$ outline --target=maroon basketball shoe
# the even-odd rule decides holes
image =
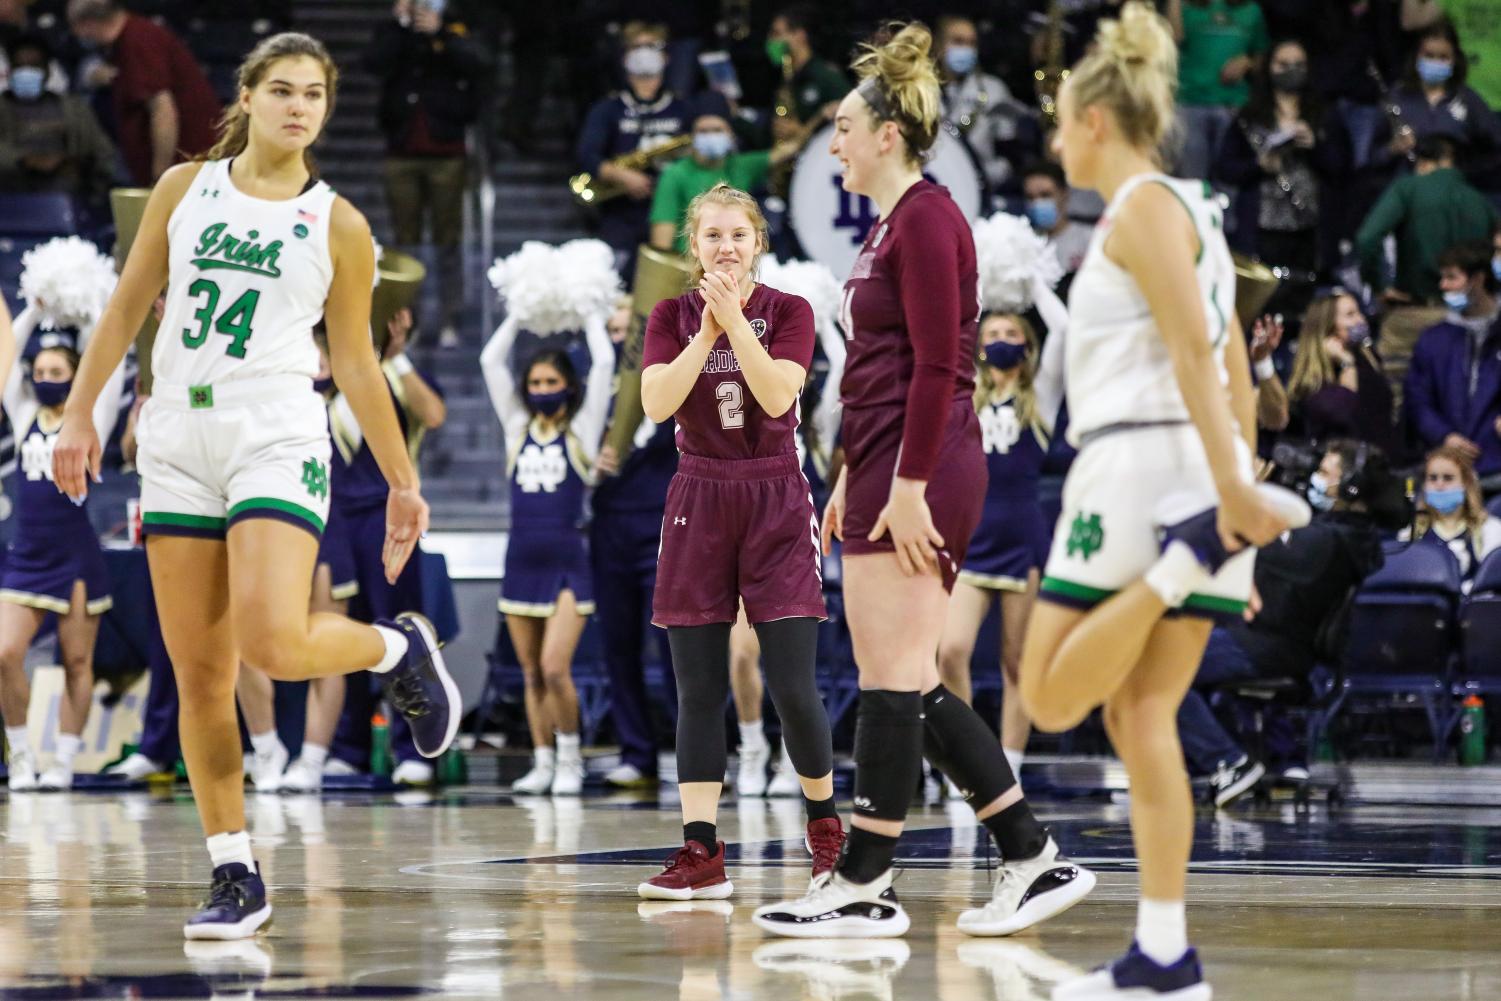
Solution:
[[[824,873],[833,871],[838,863],[846,836],[840,820],[836,817],[808,822],[805,844],[813,858],[812,875],[815,878]]]
[[[717,842],[716,853],[711,857],[702,844],[690,840],[668,858],[663,871],[653,878],[638,885],[638,893],[643,898],[651,900],[718,900],[727,898],[733,893],[733,886],[726,876],[724,867],[725,845],[723,841]]]

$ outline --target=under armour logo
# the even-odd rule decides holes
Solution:
[[[674,517],[673,521],[674,525],[683,526],[687,524],[687,517]]]

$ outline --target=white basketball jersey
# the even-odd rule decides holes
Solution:
[[[314,378],[320,365],[311,330],[323,315],[333,274],[328,232],[336,193],[321,180],[293,200],[269,201],[242,194],[230,180],[228,160],[205,163],[169,219],[169,281],[165,310],[152,355],[153,377],[166,383],[193,387],[290,373]]]
[[[1076,446],[1085,433],[1122,422],[1188,421],[1189,415],[1177,383],[1169,353],[1143,293],[1131,275],[1108,258],[1103,249],[1120,205],[1142,183],[1161,183],[1174,192],[1190,214],[1201,246],[1195,269],[1200,301],[1221,382],[1228,386],[1224,357],[1235,303],[1235,270],[1223,233],[1223,210],[1217,194],[1204,181],[1179,179],[1152,172],[1132,177],[1119,189],[1097,225],[1085,257],[1069,291],[1065,376],[1070,420],[1067,439]]]

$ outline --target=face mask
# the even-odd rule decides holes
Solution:
[[[1056,226],[1058,219],[1058,210],[1056,200],[1048,198],[1041,198],[1028,201],[1026,208],[1026,214],[1035,229],[1044,230],[1050,230]]]
[[[31,101],[38,99],[43,93],[46,74],[45,70],[33,67],[21,67],[13,70],[10,76],[9,86],[12,93],[18,100]]]
[[[624,67],[628,75],[636,77],[649,77],[660,76],[665,68],[666,58],[662,50],[649,46],[640,46],[627,51],[624,61]]]
[[[1453,66],[1450,62],[1419,57],[1416,64],[1417,73],[1421,82],[1427,85],[1436,85],[1446,83],[1453,75]]]
[[[62,405],[66,400],[71,389],[72,379],[63,382],[47,381],[34,382],[33,386],[38,403],[43,407],[56,407]]]
[[[779,69],[790,51],[790,43],[784,39],[768,39],[765,44],[765,52],[770,62]]]
[[[989,365],[999,370],[1005,371],[1013,369],[1022,364],[1025,359],[1027,350],[1027,345],[1000,341],[996,341],[986,345],[983,350],[985,362]]]
[[[1353,347],[1358,347],[1368,342],[1370,338],[1370,332],[1368,324],[1361,322],[1350,327],[1347,332],[1346,337],[1347,343]]]
[[[535,411],[545,416],[551,417],[560,412],[568,401],[569,392],[565,389],[547,393],[527,393],[528,402]]]
[[[313,379],[313,387],[315,391],[321,394],[326,393],[332,389],[334,385],[334,379],[330,375],[329,377],[317,378]]]
[[[1493,275],[1499,283],[1501,280],[1501,257],[1494,257],[1491,265]]]
[[[950,72],[959,77],[965,77],[974,70],[978,63],[978,50],[972,46],[957,46],[951,46],[945,50],[945,63]]]
[[[1335,500],[1328,492],[1330,485],[1326,477],[1320,472],[1315,472],[1311,477],[1306,493],[1307,500],[1314,509],[1321,512],[1327,512],[1333,508]]]
[[[1296,93],[1301,91],[1307,82],[1308,74],[1306,65],[1272,72],[1269,78],[1275,90],[1285,93]]]
[[[1469,296],[1467,292],[1462,290],[1455,291],[1445,291],[1443,294],[1443,299],[1446,305],[1452,310],[1456,312],[1461,312],[1465,310],[1469,304]]]
[[[722,132],[708,132],[704,133],[695,133],[693,137],[693,147],[696,154],[706,160],[720,160],[729,155],[733,148],[733,139],[730,134]]]
[[[1441,489],[1426,489],[1424,493],[1424,499],[1428,507],[1440,514],[1447,515],[1457,510],[1463,503],[1465,499],[1465,491],[1461,488]]]

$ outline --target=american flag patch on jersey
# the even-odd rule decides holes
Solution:
[[[318,216],[303,209],[298,208],[296,215],[299,220],[311,223],[318,223]]]

